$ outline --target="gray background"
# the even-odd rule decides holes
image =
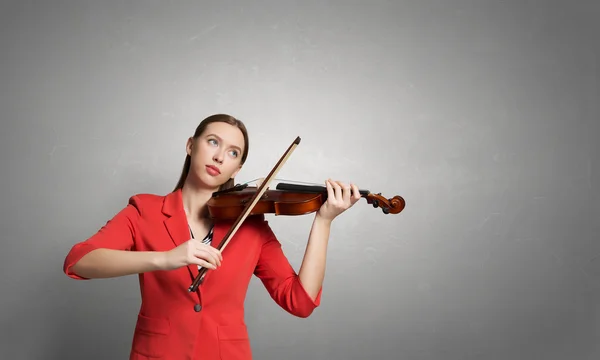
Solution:
[[[247,301],[247,318],[255,359],[469,359],[598,359],[600,310],[599,177],[598,2],[422,0],[418,1],[305,1],[301,2],[191,1],[5,1],[0,5],[1,235],[1,359],[126,359],[139,304],[137,277],[76,283],[61,273],[64,257],[72,245],[91,235],[125,205],[129,195],[141,192],[166,193],[173,189],[183,162],[185,142],[201,119],[215,112],[226,112],[245,120],[252,138],[249,162],[236,180],[242,182],[265,176],[297,135],[303,139],[278,177],[321,184],[329,176],[387,196],[402,195],[408,203],[404,213],[386,216],[362,201],[334,223],[322,304],[309,319],[292,318],[276,306],[258,281],[253,281]],[[300,264],[312,216],[269,219],[295,269]]]

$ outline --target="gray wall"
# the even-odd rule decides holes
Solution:
[[[386,216],[362,201],[334,223],[322,306],[308,319],[291,318],[273,303],[258,281],[253,281],[247,301],[247,319],[256,359],[442,359],[449,360],[482,359],[597,359],[600,355],[598,326],[600,322],[600,232],[598,66],[598,2],[583,2],[422,0],[412,1],[245,2],[155,1],[4,1],[0,8],[0,100],[1,238],[0,359],[126,359],[139,304],[137,277],[85,282],[70,280],[62,272],[62,262],[71,245],[89,236],[125,205],[129,195],[141,192],[168,193],[174,186],[183,161],[185,141],[202,118],[216,112],[228,112],[245,120],[251,133],[251,157],[238,182],[265,176],[296,136],[303,140],[278,176],[285,179],[321,183],[328,177],[351,182],[385,196],[402,195],[408,203],[404,213]],[[312,216],[269,219],[294,267],[299,267]]]

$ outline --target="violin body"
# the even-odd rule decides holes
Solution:
[[[266,190],[260,198],[258,202],[250,211],[249,216],[263,214],[288,215],[302,215],[311,213],[317,211],[323,203],[322,195],[318,193],[303,193],[273,190]],[[245,189],[226,194],[218,195],[213,196],[207,203],[209,214],[212,219],[225,220],[235,220],[245,209],[247,203],[251,201],[257,190],[257,187],[246,187]]]
[[[249,211],[248,216],[267,214],[290,216],[304,215],[318,211],[328,198],[327,188],[323,186],[310,186],[287,183],[279,183],[275,190],[271,189],[265,190],[257,202]],[[237,185],[232,188],[214,193],[212,197],[207,203],[209,215],[213,220],[233,220],[239,217],[245,210],[249,202],[253,200],[259,188],[245,185]],[[388,200],[377,194],[372,194],[366,190],[359,190],[361,196],[366,198],[368,203],[376,207],[381,207],[384,213],[399,213],[405,206],[405,201],[400,195]]]

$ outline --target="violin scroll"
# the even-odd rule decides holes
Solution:
[[[375,208],[381,207],[383,214],[398,214],[404,209],[406,205],[405,200],[401,196],[397,195],[389,199],[387,199],[379,193],[375,194],[370,193],[364,196],[368,204],[373,204],[371,205]]]

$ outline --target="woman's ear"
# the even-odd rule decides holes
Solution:
[[[194,140],[193,137],[189,137],[186,144],[186,153],[191,156],[192,150],[194,144]]]

